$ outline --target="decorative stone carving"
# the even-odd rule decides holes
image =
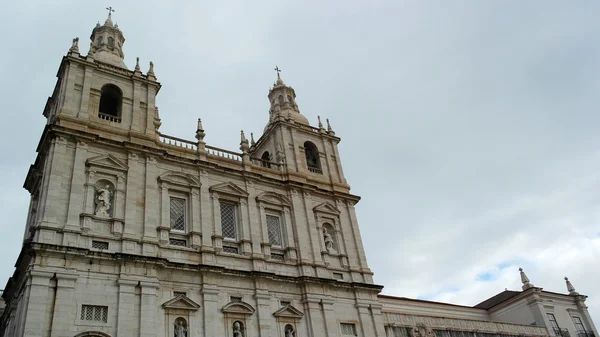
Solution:
[[[174,326],[174,337],[187,337],[187,330],[184,324],[184,320],[180,318],[179,318],[175,321]]]
[[[323,232],[324,240],[326,248],[329,253],[337,253],[335,249],[334,248],[334,241],[332,237],[329,233],[326,228],[323,228]]]
[[[102,217],[110,217],[110,213],[111,199],[112,193],[110,190],[110,185],[106,185],[103,187],[96,187],[95,210],[95,215]]]
[[[436,337],[435,333],[434,333],[433,329],[422,323],[418,323],[415,327],[411,328],[410,333],[411,337]]]
[[[285,328],[285,337],[295,337],[295,330],[293,326],[291,325],[287,325]]]
[[[243,337],[243,333],[242,331],[240,322],[236,321],[233,325],[233,337]]]

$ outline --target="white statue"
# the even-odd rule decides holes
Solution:
[[[95,213],[96,216],[106,217],[110,217],[109,210],[111,205],[110,201],[111,195],[110,186],[105,184],[105,187],[101,187],[96,189],[97,193],[95,203],[96,204]]]
[[[333,247],[334,241],[332,237],[328,232],[326,228],[323,228],[323,233],[325,245],[328,252],[331,253],[335,252],[335,250]]]
[[[77,37],[73,39],[72,43],[72,47],[70,49],[71,52],[75,52],[78,53],[79,51],[78,45],[79,39],[78,37]]]
[[[293,337],[295,336],[295,332],[293,326],[289,325],[287,325],[285,329],[285,337]]]
[[[176,321],[174,325],[174,336],[177,337],[187,337],[187,330],[184,325],[182,320],[180,319]]]
[[[233,337],[243,337],[243,334],[241,330],[241,325],[240,323],[236,321],[233,325]]]

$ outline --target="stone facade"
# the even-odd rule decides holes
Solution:
[[[312,128],[295,103],[296,92],[278,77],[269,93],[270,120],[257,142],[241,133],[239,153],[206,145],[204,128],[198,119],[195,142],[162,134],[156,96],[161,87],[151,63],[147,74],[142,73],[138,62],[132,72],[123,63],[124,36],[109,16],[104,25],[93,28],[89,54],[81,56],[77,38],[59,67],[57,84],[43,112],[48,121],[24,186],[32,194],[23,247],[15,271],[2,296],[7,305],[0,319],[0,336],[174,336],[178,337],[245,336],[393,336],[394,328],[407,326],[413,335],[430,335],[435,327],[532,336],[548,335],[546,328],[494,323],[488,309],[474,309],[475,315],[432,319],[445,311],[435,305],[427,315],[417,308],[430,302],[419,301],[402,308],[403,299],[378,296],[383,286],[373,284],[373,273],[369,269],[354,208],[360,197],[351,194],[343,172],[337,146],[340,141],[328,123]],[[588,314],[587,329],[595,331]]]

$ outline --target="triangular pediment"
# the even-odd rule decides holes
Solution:
[[[230,302],[221,309],[222,312],[226,313],[239,314],[248,315],[252,315],[255,311],[255,309],[249,304],[245,302]]]
[[[189,174],[178,172],[169,171],[160,175],[158,178],[159,181],[177,185],[188,186],[200,187],[201,184],[197,178]]]
[[[163,303],[162,307],[166,309],[192,310],[195,311],[199,309],[200,305],[196,303],[185,295],[181,294],[174,298],[164,303]]]
[[[211,186],[209,189],[210,192],[214,192],[224,194],[231,195],[244,198],[247,198],[249,194],[243,189],[235,184],[231,182],[225,182],[227,183],[223,183]]]
[[[330,214],[337,215],[341,214],[338,208],[332,204],[328,202],[325,202],[320,204],[313,209],[315,213],[325,213]]]
[[[256,197],[257,202],[262,202],[276,205],[285,206],[291,206],[291,204],[290,200],[286,197],[284,195],[272,192],[265,192]]]
[[[286,305],[272,314],[276,317],[291,318],[295,318],[299,319],[303,317],[303,313],[299,310],[291,305]]]
[[[110,154],[108,155],[103,155],[90,158],[86,160],[86,166],[96,166],[108,168],[117,170],[122,171],[127,171],[128,167],[127,165],[112,155]]]

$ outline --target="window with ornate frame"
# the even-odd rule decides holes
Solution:
[[[252,249],[249,234],[244,231],[244,220],[247,215],[247,201],[248,193],[242,188],[231,182],[220,183],[209,188],[213,202],[214,229],[213,242],[213,246],[224,253],[250,255]]]
[[[167,171],[159,176],[158,180],[161,193],[161,214],[159,230],[159,239],[162,244],[172,247],[186,247],[199,248],[201,242],[199,223],[200,222],[198,209],[200,200],[199,201],[200,184],[197,178],[189,174],[179,172]]]
[[[281,261],[293,260],[296,259],[296,250],[293,244],[293,233],[287,229],[291,222],[291,203],[287,197],[281,194],[273,192],[265,192],[256,197],[259,208],[260,217],[263,229],[263,243],[262,241],[263,254],[272,260]]]

